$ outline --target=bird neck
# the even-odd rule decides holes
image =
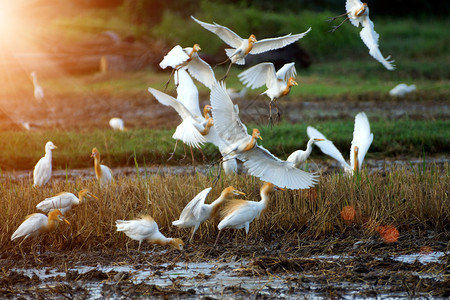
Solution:
[[[209,114],[210,111],[206,105],[203,110],[203,115],[206,120],[208,120],[211,116]]]
[[[256,146],[256,138],[253,134],[252,137],[250,141],[243,150],[243,152],[248,151],[252,149]]]
[[[212,118],[209,118],[207,124],[205,126],[204,131],[203,129],[200,133],[203,135],[207,135],[208,134],[210,129],[213,125],[213,123]]]
[[[314,142],[314,140],[312,139],[310,139],[307,144],[307,147],[305,151],[306,156],[309,156],[311,154],[312,150],[312,146]]]
[[[100,162],[100,158],[99,155],[94,157],[94,167],[96,175],[97,178],[101,178],[102,174],[101,166]]]
[[[246,55],[249,54],[253,47],[253,42],[249,37],[248,42],[248,44],[247,49],[245,53]]]
[[[261,209],[259,214],[263,213],[267,207],[269,203],[270,199],[269,195],[271,192],[271,190],[266,189],[262,189],[260,193],[261,199],[259,202],[260,204]]]
[[[358,150],[359,150],[357,146],[355,146],[354,149],[354,167],[353,171],[355,172],[359,171],[359,167],[358,154]]]
[[[222,194],[221,194],[219,198],[218,198],[210,204],[211,209],[210,218],[212,218],[217,214],[219,209],[222,205],[226,199],[230,198],[230,196]]]
[[[363,5],[362,7],[358,9],[355,13],[355,16],[359,16],[363,15],[366,11],[367,7],[367,5]]]
[[[48,221],[46,225],[43,230],[47,232],[50,231],[54,230],[56,228],[58,224],[58,220],[56,215],[52,214],[52,212],[50,212],[48,216]]]
[[[280,97],[283,96],[285,96],[289,94],[290,93],[291,85],[287,84],[285,88],[283,90]]]

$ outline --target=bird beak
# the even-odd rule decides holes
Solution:
[[[298,83],[295,81],[291,82],[294,83],[292,84],[298,86]]]
[[[264,139],[260,136],[257,137],[261,140],[262,140]]]
[[[64,218],[65,217],[61,215],[60,217],[59,215],[59,218],[60,220],[65,222],[69,225],[71,225],[71,224],[68,220]]]
[[[58,148],[55,144],[54,146],[53,144],[52,149],[57,149]]]
[[[317,141],[325,141],[325,139],[314,139]]]
[[[99,200],[99,198],[94,195],[90,193],[88,193],[88,195],[96,199],[97,200]]]
[[[241,195],[245,196],[246,194],[240,191],[236,190],[235,190],[232,192],[236,195]]]
[[[285,188],[281,188],[276,186],[274,188],[277,190],[286,191],[286,189]]]

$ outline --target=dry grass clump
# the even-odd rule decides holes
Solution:
[[[351,178],[336,173],[321,176],[320,182],[314,190],[278,191],[272,194],[271,202],[261,218],[250,224],[249,242],[263,241],[267,243],[274,240],[275,236],[296,235],[302,238],[310,237],[314,238],[345,230],[346,226],[359,226],[362,235],[373,235],[380,226],[395,226],[400,233],[414,229],[434,230],[438,232],[448,230],[450,222],[450,202],[448,198],[448,164],[441,169],[430,165],[424,170],[400,168],[386,173],[360,174]],[[42,188],[33,188],[31,182],[27,181],[14,182],[5,177],[0,180],[0,192],[1,196],[0,209],[0,247],[5,251],[16,249],[17,242],[10,242],[11,235],[29,213],[38,212],[34,206],[42,200],[63,191],[75,193],[85,187],[100,199],[94,199],[66,214],[71,226],[63,224],[53,233],[49,234],[47,241],[51,247],[62,249],[81,249],[124,248],[129,239],[124,235],[116,231],[114,224],[117,219],[132,219],[144,214],[150,214],[158,224],[161,232],[168,237],[180,237],[186,242],[190,235],[191,229],[181,229],[171,225],[172,221],[176,220],[184,207],[195,195],[212,184],[214,178],[199,174],[195,175],[160,175],[120,177],[108,187],[100,188],[95,180],[84,180],[78,179],[73,182],[54,182]],[[218,197],[223,189],[231,185],[246,194],[245,200],[260,201],[259,190],[262,184],[258,179],[244,175],[221,178],[208,196],[206,202],[210,203]],[[194,243],[203,243],[214,244],[219,218],[202,223],[194,238]],[[355,210],[355,218],[350,221],[341,219],[341,211],[346,206],[352,206]],[[148,244],[143,243],[144,250]],[[24,246],[32,243],[27,241]]]

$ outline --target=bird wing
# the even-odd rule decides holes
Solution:
[[[276,72],[276,77],[279,79],[286,81],[291,77],[295,77],[296,75],[295,61],[291,63],[288,63],[286,64]]]
[[[180,102],[171,96],[152,88],[148,88],[148,90],[160,103],[164,105],[173,107],[181,117],[184,120],[189,117],[193,117],[193,116],[189,110]]]
[[[306,189],[314,186],[317,182],[317,175],[303,171],[294,167],[293,163],[280,160],[263,147],[258,145],[251,150],[244,152],[238,155],[238,158],[244,161],[244,166],[248,169],[248,173],[259,178],[263,181],[271,182],[273,184],[282,188],[295,189]]]
[[[137,220],[116,220],[117,231],[122,231],[126,233],[129,237],[138,239],[142,239],[147,237],[158,231],[158,227],[156,222],[143,219],[139,219]]]
[[[79,201],[77,197],[74,194],[65,192],[58,195],[51,197],[45,199],[36,205],[36,208],[47,213],[54,209],[59,209],[64,215],[64,212],[71,208],[71,206]]]
[[[386,69],[391,70],[395,70],[395,65],[393,64],[394,60],[389,60],[390,56],[384,57],[380,52],[378,43],[379,35],[374,29],[374,23],[370,20],[368,16],[365,16],[362,20],[363,27],[360,33],[361,38],[369,50],[369,54],[383,65]]]
[[[11,240],[25,236],[25,239],[26,238],[31,235],[31,236],[38,232],[41,228],[43,226],[47,224],[48,220],[47,216],[43,214],[39,213],[35,213],[26,217],[25,221],[21,224],[13,234],[11,237]]]
[[[275,78],[276,80],[276,72],[273,63],[265,62],[266,63],[261,63],[254,66],[240,73],[238,76],[242,83],[248,87],[252,89],[258,88],[270,81],[271,82]]]
[[[219,82],[212,85],[210,100],[211,103],[214,125],[220,137],[224,139],[227,143],[231,144],[239,140],[245,139],[250,137],[247,132],[247,128],[241,121],[238,114],[239,110],[235,108],[226,90],[225,82]]]
[[[211,187],[205,189],[196,195],[186,206],[183,210],[180,215],[179,220],[186,220],[192,215],[194,216],[195,220],[199,220],[201,216],[201,211],[204,204],[207,196],[211,190],[212,189]]]
[[[185,52],[181,46],[177,45],[169,51],[167,55],[165,55],[163,59],[160,63],[160,67],[163,69],[167,68],[169,66],[173,68],[175,68],[180,65],[187,61],[189,59],[189,55]]]
[[[179,125],[177,127],[175,132],[172,137],[172,138],[180,140],[184,143],[191,147],[200,148],[203,144],[207,142],[204,136],[199,132],[203,129],[201,125],[196,122],[193,118],[189,116]]]
[[[350,165],[346,162],[340,151],[336,148],[334,144],[330,141],[321,133],[316,129],[314,127],[308,126],[307,129],[307,133],[310,138],[314,137],[315,138],[320,138],[326,140],[324,141],[315,142],[315,145],[319,147],[323,153],[333,158],[339,162],[340,162],[342,166],[346,169],[351,169]]]
[[[258,54],[264,52],[281,48],[293,43],[302,38],[312,29],[310,27],[306,32],[294,35],[290,34],[281,37],[271,38],[261,40],[254,43],[253,46],[252,51],[251,49],[250,54]]]
[[[226,43],[231,46],[231,47],[236,48],[240,47],[244,39],[243,39],[231,30],[228,28],[215,23],[213,24],[206,23],[198,20],[192,16],[191,17],[191,18],[203,27],[208,30],[214,33]]]
[[[189,70],[190,75],[207,87],[211,88],[213,84],[216,80],[214,72],[210,65],[199,57],[197,53],[192,59],[187,66],[188,72]]]
[[[46,184],[49,180],[51,176],[51,161],[49,161],[48,157],[44,155],[38,162],[35,166],[33,173],[34,180],[34,184],[37,185],[41,185]]]
[[[358,155],[359,167],[361,167],[365,156],[373,140],[373,133],[370,132],[370,124],[368,118],[364,112],[359,112],[355,117],[355,122],[353,136],[352,144],[350,154],[350,163],[353,170],[354,168],[354,146],[358,146]]]
[[[252,205],[254,201],[249,201],[237,200],[241,204],[236,208],[224,218],[222,219],[218,225],[219,230],[228,227],[235,227],[237,226],[244,227],[244,223],[251,222],[259,215],[260,211],[256,205]],[[234,203],[229,203],[232,204]]]
[[[186,109],[196,118],[199,117],[203,119],[201,111],[199,105],[199,98],[198,89],[189,75],[186,70],[186,68],[182,68],[176,73],[179,73],[175,75],[175,82],[177,86],[177,101],[183,104]]]

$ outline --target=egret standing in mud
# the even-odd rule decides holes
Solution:
[[[178,220],[172,222],[173,225],[184,228],[190,227],[194,227],[192,231],[191,237],[189,241],[191,242],[197,229],[199,228],[200,224],[210,218],[214,217],[220,207],[226,200],[230,200],[235,195],[246,195],[231,186],[223,190],[219,198],[218,198],[210,204],[205,204],[205,200],[212,188],[207,188],[202,191],[191,200],[182,211]]]
[[[45,153],[44,157],[41,158],[35,166],[34,168],[33,175],[34,185],[32,186],[41,186],[46,184],[50,179],[52,175],[52,150],[58,148],[50,141],[48,141],[45,146]]]
[[[183,249],[184,244],[182,240],[178,238],[167,238],[162,234],[160,232],[157,224],[152,217],[147,215],[140,218],[141,219],[131,220],[116,220],[117,231],[123,232],[130,238],[139,241],[139,245],[138,250],[139,251],[141,244],[143,240],[147,240],[153,244],[164,245],[168,244],[175,248],[179,250]]]
[[[297,169],[300,165],[307,160],[307,159],[310,155],[312,151],[312,146],[315,142],[324,141],[326,139],[311,137],[307,144],[307,146],[306,150],[297,150],[290,154],[286,161],[291,162],[292,162]]]
[[[47,213],[57,208],[63,215],[67,212],[71,210],[73,206],[77,206],[83,203],[85,203],[88,196],[98,200],[98,198],[86,189],[79,190],[78,197],[77,197],[72,193],[67,192],[63,192],[49,198],[47,198],[36,205],[36,208]]]
[[[100,154],[98,150],[94,147],[92,150],[91,157],[95,158],[94,159],[94,166],[96,177],[99,182],[101,186],[106,185],[113,181],[113,174],[111,169],[105,165],[101,164],[100,163]]]

